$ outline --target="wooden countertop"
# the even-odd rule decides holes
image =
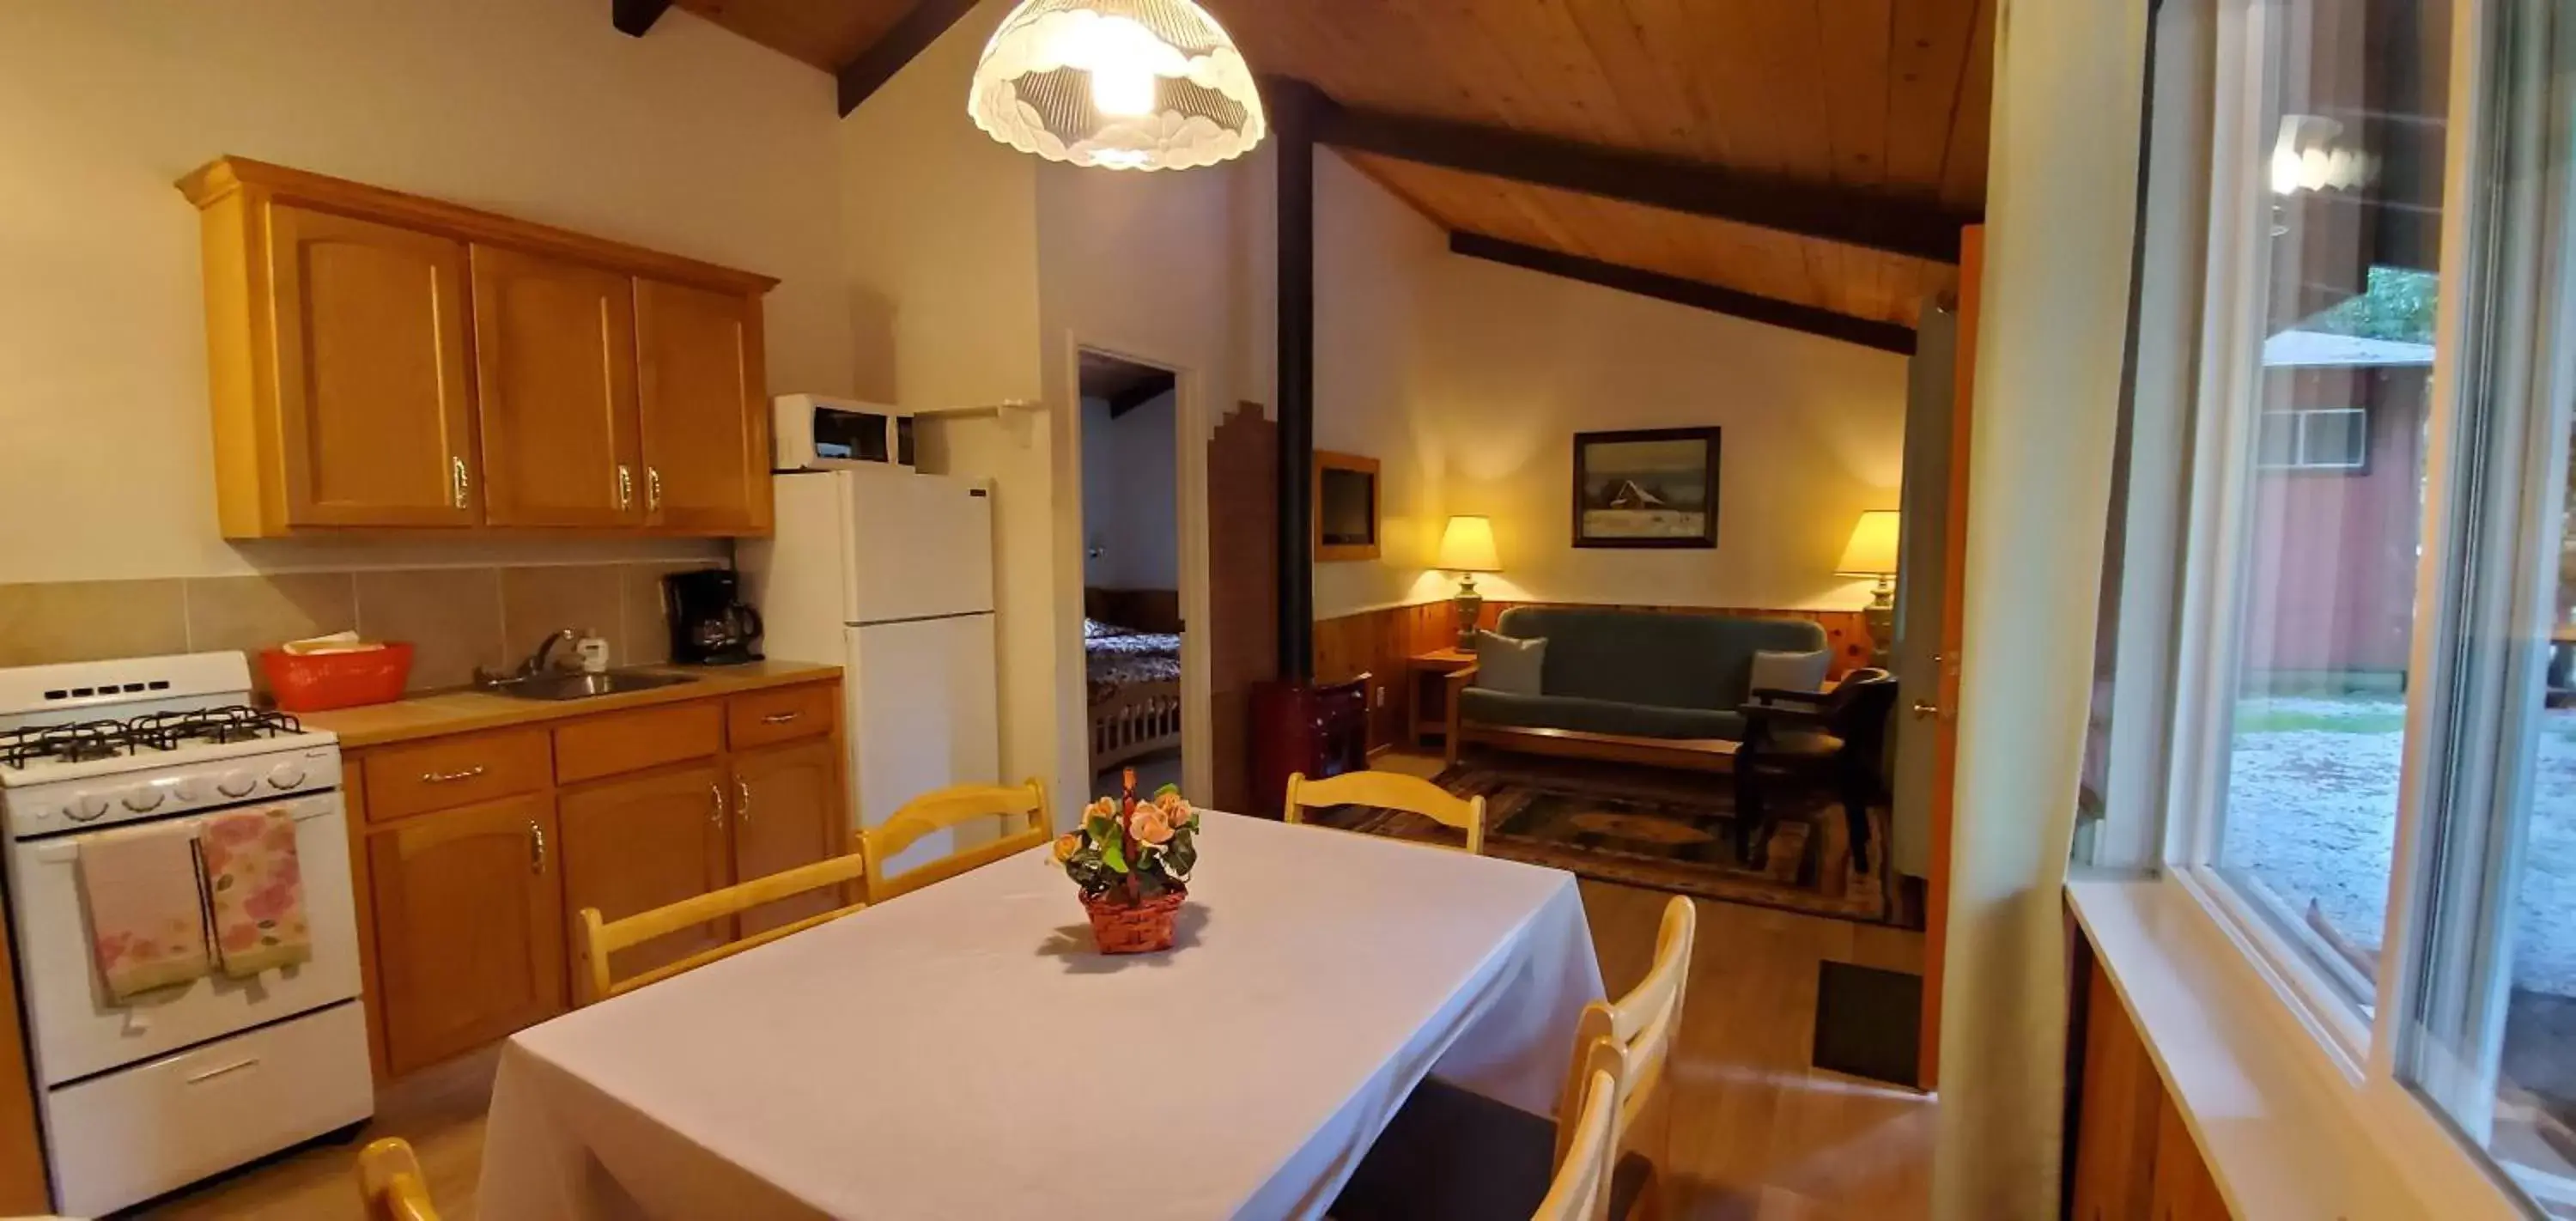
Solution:
[[[561,701],[526,700],[474,690],[427,694],[387,704],[298,715],[305,727],[335,732],[346,750],[438,736],[544,722],[642,707],[714,698],[749,691],[838,678],[839,666],[773,660],[730,666],[683,666],[637,667],[649,673],[687,674],[698,681],[654,689]]]

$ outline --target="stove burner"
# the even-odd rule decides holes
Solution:
[[[0,731],[0,767],[21,768],[44,762],[82,762],[137,754],[146,750],[168,751],[195,744],[226,744],[274,738],[303,732],[299,721],[291,715],[238,705],[213,709],[155,713],[123,721],[107,720]]]
[[[44,761],[81,762],[114,757],[128,752],[124,726],[112,719],[93,722],[33,727],[0,733],[0,766],[18,768]]]

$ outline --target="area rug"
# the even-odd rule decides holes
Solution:
[[[1442,787],[1461,796],[1487,798],[1487,854],[1562,869],[1597,880],[1872,924],[1898,924],[1901,910],[1884,863],[1888,836],[1887,810],[1872,809],[1868,870],[1854,873],[1846,857],[1840,807],[1820,793],[1788,790],[1771,799],[1781,813],[1761,859],[1748,865],[1734,855],[1732,779],[1661,769],[1479,754],[1450,767],[1436,778]],[[1311,815],[1312,821],[1346,829],[1434,842],[1459,842],[1461,834],[1418,815],[1369,807],[1344,807]]]

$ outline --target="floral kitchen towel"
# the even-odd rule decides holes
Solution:
[[[120,1003],[151,990],[191,981],[208,973],[209,957],[190,828],[184,821],[108,832],[84,838],[77,851],[76,874],[88,920],[95,960],[111,1000]]]
[[[217,960],[226,976],[249,979],[266,970],[302,963],[311,957],[311,941],[301,884],[294,819],[286,808],[274,807],[225,813],[206,819],[198,834]]]

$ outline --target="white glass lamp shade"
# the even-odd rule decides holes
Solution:
[[[982,130],[1015,149],[1079,166],[1149,170],[1194,168],[1223,162],[1253,149],[1266,135],[1267,122],[1250,69],[1225,31],[1192,0],[1023,0],[1003,21],[984,50],[970,89],[969,113]]]
[[[1881,577],[1894,575],[1897,570],[1900,515],[1896,510],[1865,511],[1855,527],[1836,570],[1836,575],[1851,577]]]
[[[1490,521],[1486,516],[1452,516],[1448,521],[1437,552],[1436,567],[1455,572],[1494,572],[1500,570],[1498,552]]]

